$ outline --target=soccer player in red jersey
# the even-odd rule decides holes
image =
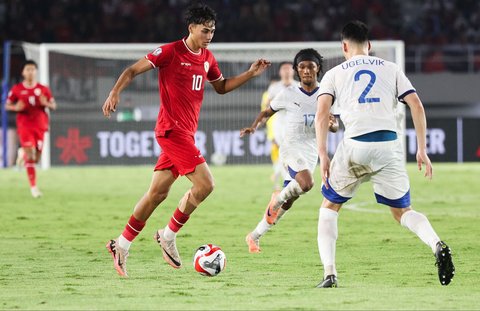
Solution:
[[[218,94],[225,94],[239,87],[254,77],[262,74],[271,63],[263,59],[259,59],[252,64],[248,70],[232,78],[224,78],[213,55],[207,48],[213,37],[215,31],[216,13],[206,5],[199,5],[188,8],[186,16],[189,35],[182,39],[159,47],[126,69],[121,75],[111,91],[102,108],[105,116],[109,117],[111,112],[115,111],[120,99],[119,94],[125,89],[135,76],[157,67],[158,74],[161,104],[155,131],[156,138],[162,150],[154,170],[150,188],[138,202],[122,234],[116,239],[109,241],[106,247],[112,255],[115,269],[122,276],[127,276],[126,261],[131,243],[144,227],[147,220],[156,208],[168,195],[171,186],[180,175],[186,176],[192,183],[191,189],[186,192],[166,227],[155,232],[154,239],[161,247],[164,260],[174,268],[180,268],[182,264],[176,245],[176,234],[185,224],[194,210],[213,191],[214,185],[213,177],[199,149],[195,146],[194,135],[196,131],[203,98],[205,81],[210,82]]]
[[[21,83],[14,85],[8,95],[6,106],[6,110],[16,112],[17,130],[21,146],[24,152],[24,162],[31,189],[31,193],[34,198],[38,198],[42,195],[36,184],[36,177],[35,164],[39,162],[43,146],[44,135],[47,130],[48,132],[49,120],[47,112],[47,108],[54,110],[56,109],[56,103],[49,88],[37,82],[36,78],[38,65],[32,60],[27,60],[23,66],[22,75],[24,79]]]

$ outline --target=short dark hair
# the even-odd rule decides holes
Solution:
[[[369,30],[366,24],[358,20],[353,20],[355,21],[351,21],[344,26],[342,30],[341,35],[342,40],[349,40],[353,41],[357,43],[364,43],[368,41],[369,31]]]
[[[31,65],[36,66],[34,67],[38,69],[38,66],[36,62],[32,60],[27,60],[23,63],[22,70],[28,65]]]
[[[197,3],[190,5],[187,9],[185,16],[185,20],[187,25],[194,24],[198,24],[203,25],[210,22],[216,23],[216,12],[210,7],[203,3]]]
[[[323,67],[323,58],[318,51],[312,48],[306,48],[308,49],[303,49],[301,50],[295,55],[293,63],[293,68],[297,77],[298,77],[298,68],[297,68],[299,63],[306,60],[316,62],[319,68],[317,75],[317,79],[318,77],[322,71]]]

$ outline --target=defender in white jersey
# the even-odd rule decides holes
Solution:
[[[259,240],[285,213],[299,196],[309,191],[314,186],[313,173],[318,161],[318,156],[316,150],[316,139],[314,121],[317,108],[317,98],[319,94],[319,89],[317,80],[322,68],[322,56],[312,48],[299,51],[294,59],[293,67],[300,80],[300,84],[286,88],[272,100],[269,107],[261,112],[251,126],[241,130],[241,136],[253,133],[263,119],[281,111],[285,111],[285,120],[283,124],[285,135],[280,150],[284,162],[288,169],[289,176],[285,178],[284,189],[279,193],[274,193],[264,215],[254,231],[247,235],[246,240],[251,254],[260,252]],[[332,115],[328,125],[333,132],[339,127]]]
[[[371,179],[377,202],[389,206],[394,218],[403,226],[409,229],[431,248],[436,257],[439,278],[441,285],[448,285],[454,275],[454,267],[449,248],[437,235],[426,217],[422,214],[412,210],[410,202],[410,185],[404,162],[404,153],[401,142],[397,135],[396,107],[399,101],[409,105],[417,136],[417,161],[419,170],[424,163],[426,167],[425,176],[430,179],[432,175],[432,166],[426,151],[426,122],[424,108],[411,83],[397,65],[382,59],[368,55],[370,44],[368,37],[368,30],[365,24],[355,21],[347,24],[342,31],[343,50],[346,61],[325,73],[320,85],[316,123],[318,148],[321,165],[323,184],[322,191],[324,198],[320,211],[318,227],[318,243],[321,260],[324,267],[324,279],[317,287],[336,287],[335,246],[338,233],[337,228],[338,212],[343,204],[353,197],[360,184]],[[344,139],[339,145],[330,165],[326,147],[328,124],[328,115],[332,105],[338,109],[345,127]]]

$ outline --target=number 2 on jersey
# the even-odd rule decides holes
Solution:
[[[193,79],[192,84],[192,90],[198,91],[201,90],[202,85],[203,77],[202,75],[193,75],[192,78]]]
[[[380,102],[380,98],[374,97],[376,98],[368,98],[366,97],[375,83],[376,79],[376,77],[375,73],[369,70],[360,70],[355,74],[354,78],[355,82],[359,81],[361,76],[365,74],[370,76],[370,80],[368,84],[360,96],[358,100],[359,104],[368,103],[373,103]]]

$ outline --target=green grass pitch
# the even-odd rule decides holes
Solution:
[[[31,199],[24,171],[5,170],[0,173],[0,309],[164,309],[260,309],[264,310],[369,309],[480,309],[480,250],[478,224],[480,217],[480,164],[435,164],[434,180],[428,182],[413,164],[408,166],[412,185],[413,206],[427,215],[438,233],[452,248],[457,271],[456,277],[448,287],[439,284],[431,250],[406,229],[395,223],[387,208],[375,203],[370,184],[364,184],[357,195],[340,214],[337,259],[340,287],[336,289],[315,289],[316,284],[323,278],[316,242],[318,210],[322,197],[319,191],[320,179],[317,172],[317,184],[311,192],[300,199],[279,225],[262,239],[263,254],[248,254],[243,238],[258,222],[270,197],[270,166],[233,166],[212,168],[216,181],[216,190],[196,212],[176,239],[185,267],[175,271],[163,261],[160,250],[152,238],[154,231],[166,224],[178,201],[190,184],[184,177],[175,184],[168,199],[158,208],[139,237],[132,246],[128,263],[130,279],[122,279],[115,272],[105,246],[108,240],[119,235],[132,211],[133,206],[150,184],[151,167],[113,167],[57,168],[39,172],[39,183],[45,196],[37,200]],[[194,272],[191,262],[194,251],[203,243],[213,243],[221,246],[227,256],[227,269],[215,278],[204,277]]]

